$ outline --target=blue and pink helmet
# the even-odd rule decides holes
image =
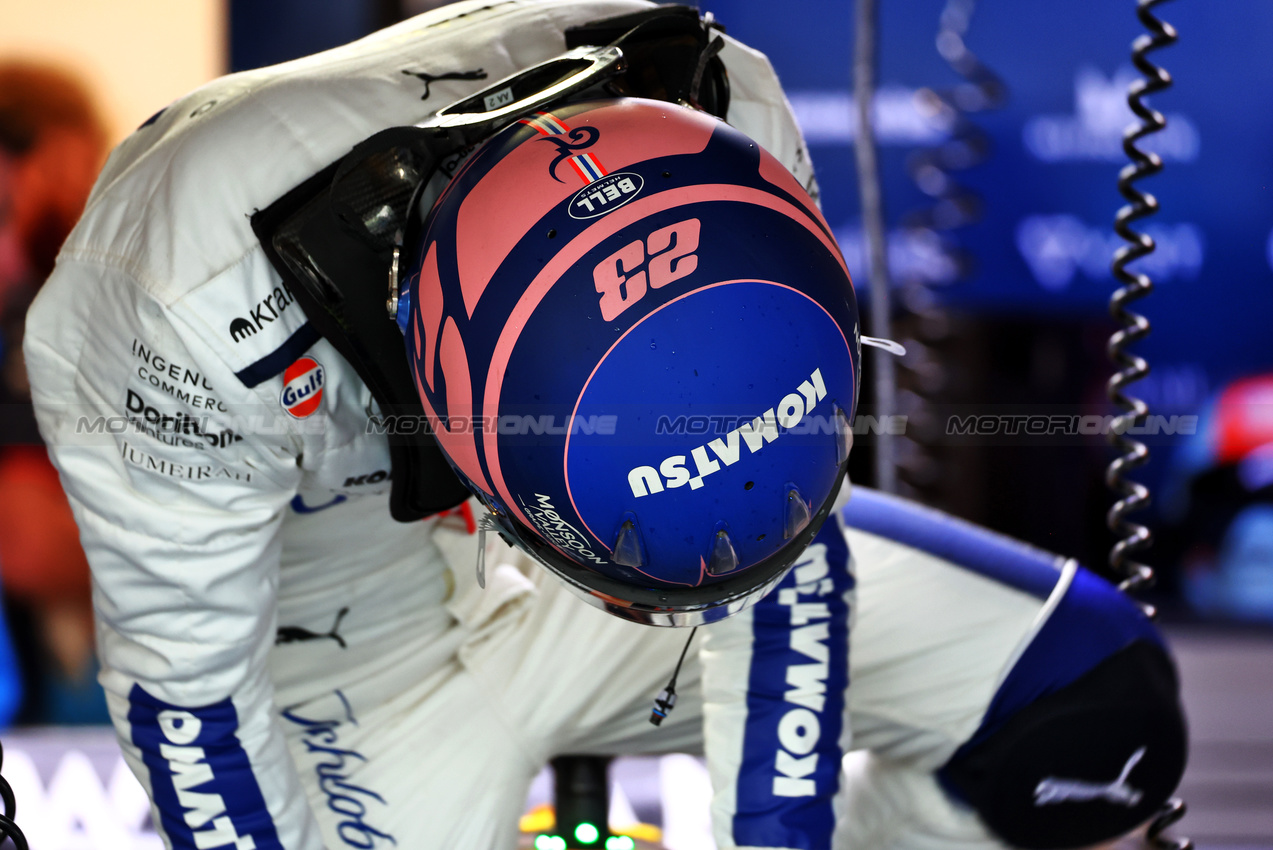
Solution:
[[[406,341],[413,378],[440,446],[457,473],[490,512],[504,538],[532,554],[589,601],[621,617],[657,625],[693,625],[727,616],[758,600],[786,574],[826,518],[845,477],[859,373],[858,317],[850,277],[828,227],[808,193],[774,157],[740,132],[706,113],[664,102],[630,98],[581,102],[530,115],[501,130],[476,149],[431,209],[409,263]]]

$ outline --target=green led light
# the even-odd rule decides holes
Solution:
[[[534,847],[538,850],[551,850],[552,840],[552,836],[541,834],[534,839]]]
[[[608,838],[606,842],[606,850],[634,850],[635,846],[635,842],[631,837],[624,835],[616,835]]]
[[[567,846],[566,840],[560,836],[552,836],[553,843],[550,850],[566,850]]]
[[[576,828],[574,832],[575,838],[583,844],[593,844],[600,838],[600,832],[596,826],[587,822],[582,822]]]

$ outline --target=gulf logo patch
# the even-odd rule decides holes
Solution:
[[[317,361],[308,357],[302,357],[289,366],[283,373],[284,385],[280,398],[281,405],[288,414],[299,419],[308,417],[316,411],[321,403],[325,378],[325,370]]]

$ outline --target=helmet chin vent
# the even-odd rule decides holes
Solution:
[[[811,515],[810,510],[796,486],[789,486],[787,493],[787,500],[784,530],[784,539],[790,539],[798,535],[811,521]]]
[[[853,442],[852,426],[846,412],[837,404],[834,409],[835,413],[837,436],[837,447],[838,451],[837,462],[840,466],[847,462]]]
[[[625,516],[624,521],[619,530],[612,548],[611,560],[619,564],[630,567],[639,568],[646,565],[646,559],[635,515],[629,511]]]
[[[706,572],[712,576],[724,575],[737,569],[739,565],[739,559],[726,528],[721,524],[717,529],[714,536],[710,560],[705,565]]]

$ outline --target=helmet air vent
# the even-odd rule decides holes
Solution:
[[[798,535],[811,521],[811,514],[809,508],[799,491],[794,485],[789,485],[787,493],[787,499],[784,530],[784,539],[791,539]]]
[[[646,560],[639,530],[636,523],[636,518],[633,513],[627,512],[614,542],[611,559],[617,564],[637,568],[645,566]]]
[[[842,466],[848,459],[853,442],[852,426],[847,415],[841,407],[835,404],[835,411],[837,438],[837,465]]]
[[[738,568],[739,564],[739,558],[733,546],[727,530],[722,522],[718,526],[714,536],[710,558],[706,566],[707,573],[714,576],[726,574]]]

